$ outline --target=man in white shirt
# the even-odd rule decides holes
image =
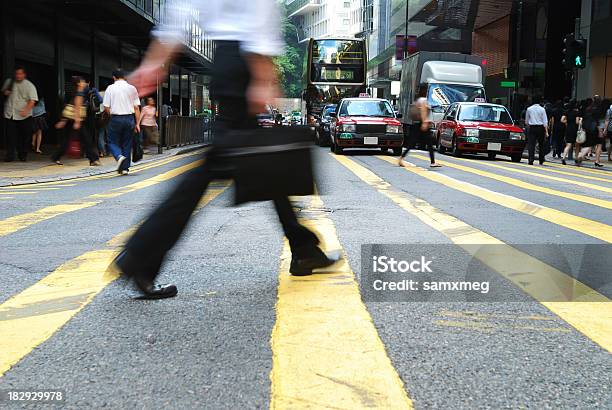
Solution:
[[[115,82],[106,89],[103,100],[103,105],[106,112],[112,116],[108,127],[109,133],[109,150],[117,162],[117,172],[120,174],[127,174],[131,163],[131,155],[134,132],[140,132],[139,120],[140,118],[140,102],[137,89],[126,81],[124,72],[120,69],[113,72],[113,78]]]
[[[154,39],[141,65],[130,77],[130,82],[135,85],[143,96],[155,92],[158,78],[165,78],[172,59],[180,51],[185,34],[183,21],[190,15],[190,7],[198,9],[203,29],[216,45],[211,87],[211,95],[219,104],[220,110],[217,130],[257,128],[256,114],[263,112],[278,94],[278,79],[272,57],[283,54],[284,46],[280,34],[280,19],[276,0],[251,0],[247,2],[237,2],[230,0],[193,0],[189,2],[168,0],[170,25],[158,27],[153,31]],[[186,174],[167,198],[139,228],[113,263],[113,268],[132,279],[143,294],[143,298],[154,299],[172,297],[178,293],[175,285],[154,285],[165,256],[178,240],[195,208],[213,177],[212,172],[225,165],[222,159],[209,155],[201,166]],[[288,198],[283,196],[273,202],[292,251],[290,271],[295,276],[310,275],[313,269],[329,266],[338,260],[324,254],[318,247],[319,240],[315,234],[299,223]],[[216,138],[223,138],[222,131],[217,131]]]
[[[546,111],[542,105],[542,97],[534,97],[534,104],[529,107],[526,112],[526,124],[529,128],[528,137],[528,145],[529,165],[533,165],[535,157],[535,147],[537,142],[539,149],[539,162],[541,166],[545,161],[545,154],[548,152],[544,142],[548,139],[548,117]]]
[[[26,78],[26,72],[23,67],[16,68],[14,77],[5,81],[2,87],[2,94],[6,97],[4,103],[4,117],[7,124],[7,149],[5,161],[10,162],[14,160],[16,150],[20,161],[26,161],[30,141],[31,141],[33,130],[32,110],[38,99],[36,87]]]

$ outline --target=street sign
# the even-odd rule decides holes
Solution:
[[[516,82],[514,81],[501,81],[500,86],[503,88],[516,88]]]
[[[371,98],[370,94],[368,93],[360,93],[359,96],[359,98]]]

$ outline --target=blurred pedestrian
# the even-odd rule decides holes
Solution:
[[[46,118],[46,111],[45,102],[42,97],[35,105],[32,110],[33,124],[32,147],[33,151],[39,154],[42,154],[41,147],[43,133],[48,130],[48,124]]]
[[[85,90],[85,94],[87,103],[87,114],[85,122],[87,129],[87,134],[90,140],[90,144],[98,157],[100,157],[101,151],[100,153],[98,142],[97,116],[101,109],[103,98],[99,92],[91,82],[88,82]]]
[[[552,149],[553,154],[553,158],[558,157],[560,159],[563,151],[563,146],[565,130],[565,124],[561,120],[564,114],[563,103],[561,100],[556,101],[551,110],[550,124],[551,136],[550,141],[550,145]]]
[[[612,103],[608,106],[605,117],[606,129],[606,136],[608,140],[608,148],[607,146],[608,160],[609,162],[612,161]]]
[[[411,109],[412,125],[411,123],[408,134],[404,133],[404,149],[399,159],[399,166],[403,166],[406,164],[404,160],[412,148],[414,148],[418,145],[425,146],[429,153],[431,168],[442,167],[435,162],[435,157],[433,145],[433,138],[431,134],[430,129],[432,123],[431,114],[431,109],[425,96],[422,95],[417,97]]]
[[[79,139],[81,149],[89,160],[90,166],[100,166],[99,156],[92,146],[89,130],[84,122],[87,117],[87,108],[88,104],[87,95],[87,83],[81,76],[74,76],[72,79],[73,92],[69,96],[67,105],[62,114],[64,116],[56,125],[57,130],[63,130],[60,134],[60,143],[58,148],[52,156],[52,161],[59,165],[63,165],[60,158],[66,153],[70,140]]]
[[[280,20],[277,2],[273,0],[253,0],[236,7],[231,0],[194,0],[189,3],[199,11],[204,30],[216,45],[211,88],[212,97],[219,102],[219,125],[214,139],[218,141],[224,139],[226,130],[245,129],[257,129],[256,114],[265,112],[266,104],[272,103],[279,93],[277,73],[272,57],[282,54],[284,47],[280,34]],[[167,252],[175,245],[210,182],[217,176],[227,177],[228,162],[215,154],[214,145],[202,165],[186,174],[170,194],[137,230],[113,264],[122,274],[132,279],[146,298],[162,298],[176,296],[177,288],[173,285],[154,285]],[[142,96],[156,91],[158,79],[165,78],[172,59],[180,50],[185,34],[179,23],[189,16],[191,11],[184,2],[168,2],[170,18],[177,25],[157,27],[153,33],[154,39],[141,66],[133,74],[130,79],[139,89]],[[275,207],[292,252],[290,273],[299,276],[312,274],[313,269],[329,266],[338,260],[327,256],[319,249],[317,236],[299,223],[287,196],[274,199]]]
[[[22,67],[15,68],[14,77],[6,80],[3,85],[1,91],[6,98],[4,102],[4,117],[7,124],[7,149],[5,161],[10,162],[14,161],[16,152],[19,160],[25,162],[27,159],[28,148],[32,138],[33,125],[32,110],[38,100],[38,96],[36,88],[27,78],[26,70]]]
[[[103,104],[107,113],[110,114],[109,133],[109,150],[117,162],[117,173],[127,175],[131,164],[131,156],[134,133],[140,133],[140,100],[136,88],[125,80],[125,73],[121,68],[113,72],[114,83],[107,88],[104,95]]]
[[[545,161],[546,149],[545,142],[548,137],[548,118],[546,111],[542,105],[543,101],[541,97],[535,97],[532,105],[526,110],[526,124],[529,128],[528,137],[528,161],[529,165],[533,165],[535,158],[535,150],[536,144],[538,145],[539,155],[539,162],[541,166]]]
[[[585,101],[581,125],[586,133],[586,141],[579,144],[579,151],[575,161],[577,166],[581,166],[582,162],[586,159],[588,155],[592,153],[595,148],[596,151],[599,144],[599,151],[601,150],[600,139],[600,133],[599,106],[594,100],[589,98]],[[597,166],[602,166],[601,164]]]
[[[159,131],[157,121],[156,119],[157,115],[157,111],[155,99],[149,96],[146,100],[146,105],[142,109],[140,119],[140,123],[142,131],[144,143],[146,145],[159,145]]]

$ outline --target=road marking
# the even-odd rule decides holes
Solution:
[[[94,206],[102,203],[104,199],[112,198],[132,192],[169,180],[201,165],[204,160],[198,160],[182,166],[165,172],[148,179],[131,184],[111,191],[106,193],[94,194],[70,203],[50,206],[34,211],[14,216],[0,221],[0,237],[19,231],[37,223],[71,212]]]
[[[612,243],[612,227],[609,225],[574,215],[505,194],[500,193],[435,172],[430,172],[419,168],[405,167],[404,169],[425,178],[459,191],[485,200],[498,205],[535,217],[565,228],[599,239],[608,243]],[[395,164],[395,162],[385,157],[379,156],[380,159]]]
[[[452,216],[447,214],[421,199],[409,197],[405,192],[396,190],[387,182],[366,168],[344,156],[332,156],[366,183],[408,212],[447,237],[457,245],[540,303],[569,324],[608,351],[612,353],[612,305],[610,299],[561,271]],[[421,175],[438,175],[430,171]],[[495,247],[481,247],[492,244],[499,245]]]
[[[572,170],[580,173],[584,173],[603,176],[612,177],[612,172],[608,171],[602,171],[591,168],[580,167],[574,166]],[[546,162],[546,166],[562,169],[568,169],[569,166],[550,162]]]
[[[512,167],[516,165],[522,167],[531,169],[535,171],[540,171],[559,174],[564,175],[591,180],[609,183],[612,183],[612,178],[604,178],[588,175],[577,173],[569,172],[569,167],[567,166],[563,166],[563,169],[568,169],[568,170],[563,171],[556,169],[552,169],[549,162],[542,166],[531,166],[527,164],[521,163],[514,163],[506,162],[505,164]]]
[[[585,182],[572,180],[565,178],[557,177],[540,173],[527,171],[511,167],[504,166],[487,161],[479,161],[476,163],[472,160],[461,158],[454,158],[454,160],[470,163],[473,165],[483,165],[489,167],[500,169],[525,175],[535,176],[535,177],[579,186],[585,188],[596,190],[609,193],[612,193],[612,188],[605,187]],[[424,157],[416,155],[421,158],[425,158]],[[606,182],[612,182],[611,180]]]
[[[54,186],[65,187],[74,186],[81,182],[102,179],[114,178],[118,177],[117,174],[112,171],[104,174],[95,175],[79,178],[73,178],[69,180],[76,182],[68,184],[65,180],[44,182],[39,182],[16,185],[10,186],[0,187],[0,191],[6,189],[10,190],[19,188],[24,189],[40,189],[45,187]],[[176,155],[166,158],[152,161],[142,165],[135,165],[130,169],[130,174],[134,174],[146,170],[162,166],[178,160],[202,154],[207,148],[203,148],[190,153],[178,155]]]
[[[2,191],[1,190],[0,195],[30,195],[35,194],[38,192],[32,191],[33,192],[27,191]]]
[[[497,174],[485,171],[472,167],[465,166],[446,161],[438,160],[437,162],[445,166],[499,181],[521,188],[564,198],[608,209],[612,209],[612,201],[605,200],[588,196],[561,191],[529,183],[518,179]],[[419,155],[412,155],[417,158],[429,161],[429,158]]]
[[[48,339],[89,303],[108,285],[116,279],[117,275],[106,270],[117,253],[118,249],[133,232],[135,227],[108,240],[104,249],[89,251],[65,263],[38,282],[0,305],[0,377],[36,347]],[[229,184],[209,189],[199,204],[198,209],[204,207],[226,190]]]
[[[320,408],[353,409],[363,408],[412,409],[412,403],[405,391],[402,381],[392,365],[369,314],[361,298],[354,274],[346,260],[325,274],[297,278],[291,277],[288,271],[291,257],[289,246],[285,240],[279,277],[278,299],[276,307],[277,318],[272,334],[271,343],[273,355],[273,366],[271,374],[271,409],[300,408]],[[314,218],[303,222],[318,233],[324,249],[341,249],[333,223],[324,213],[315,211],[324,207],[320,197],[312,196],[308,214]]]

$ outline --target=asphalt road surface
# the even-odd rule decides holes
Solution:
[[[38,408],[36,401],[8,400],[8,392],[61,392],[64,408],[195,408],[218,409],[263,408],[445,408],[454,409],[491,408],[612,409],[612,251],[612,173],[605,170],[514,164],[502,158],[438,156],[444,168],[429,170],[426,153],[415,151],[406,159],[415,166],[398,167],[395,158],[368,149],[337,156],[317,147],[318,195],[295,200],[300,217],[318,232],[327,249],[343,252],[347,261],[310,277],[293,278],[288,274],[289,253],[271,204],[258,202],[232,208],[232,186],[227,181],[215,181],[198,208],[186,233],[166,261],[161,280],[178,284],[178,297],[159,301],[136,301],[134,290],[105,269],[129,233],[168,192],[179,177],[200,163],[196,152],[133,168],[129,176],[104,175],[77,180],[0,188],[0,408]],[[418,254],[433,261],[434,273],[369,273],[372,255],[398,256]],[[424,291],[425,283],[477,283],[481,290]],[[418,280],[417,290],[374,290],[375,286],[407,278]]]

